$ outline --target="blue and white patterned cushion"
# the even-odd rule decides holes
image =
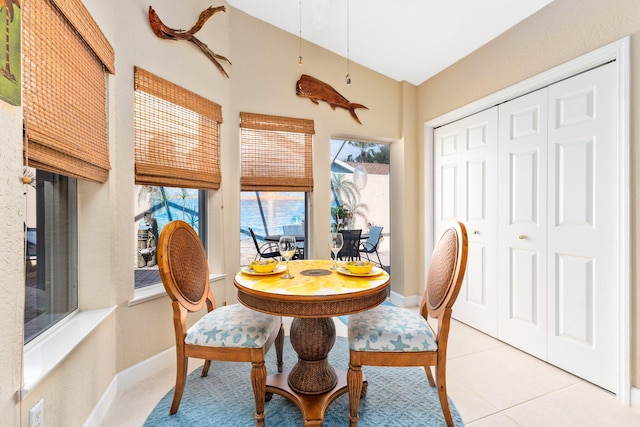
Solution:
[[[420,314],[402,308],[380,305],[370,310],[349,316],[348,323],[348,337],[350,349],[360,351],[408,352],[427,351],[437,351],[437,344],[432,331],[424,318]]]
[[[208,313],[189,329],[185,339],[185,343],[203,346],[220,347],[243,347],[258,348],[262,347],[275,328],[280,328],[280,321],[278,317],[251,310],[240,304],[233,304],[228,306],[221,306]]]

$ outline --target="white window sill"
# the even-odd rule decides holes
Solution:
[[[116,309],[116,305],[104,309],[80,311],[72,315],[52,331],[46,332],[43,338],[25,346],[24,361],[24,377],[23,386],[19,398],[23,398],[63,361],[64,361],[79,344]]]
[[[151,285],[140,289],[136,289],[134,293],[134,297],[128,301],[128,306],[131,306],[146,302],[154,299],[162,297],[167,295],[162,282],[157,284]],[[209,279],[210,284],[217,281],[222,280],[227,276],[224,274],[210,274]]]

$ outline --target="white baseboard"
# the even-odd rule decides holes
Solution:
[[[172,347],[119,373],[115,376],[105,391],[92,412],[85,422],[84,427],[100,427],[104,421],[112,405],[116,399],[118,393],[157,374],[158,371],[175,365],[175,347]]]
[[[633,387],[631,387],[631,407],[632,407],[640,409],[640,389]]]
[[[128,388],[148,378],[154,377],[159,371],[172,366],[175,366],[176,360],[176,354],[175,345],[165,350],[117,374],[118,382],[118,391],[126,390]]]
[[[115,400],[117,395],[117,375],[111,382],[87,419],[84,424],[84,427],[100,427],[105,419],[112,404]]]
[[[412,296],[404,296],[391,291],[390,298],[391,302],[395,305],[399,307],[413,307],[418,306],[421,300],[421,296],[414,295]]]

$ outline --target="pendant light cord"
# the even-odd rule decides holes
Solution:
[[[350,4],[349,0],[347,0],[347,73],[345,77],[346,82],[347,86],[351,84],[350,71]]]
[[[302,14],[301,1],[303,0],[299,0],[299,50],[298,61],[298,65],[302,66],[302,58],[303,60],[302,53]]]

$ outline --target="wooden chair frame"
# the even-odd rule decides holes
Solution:
[[[426,287],[420,306],[420,313],[428,322],[429,318],[437,319],[437,330],[433,332],[437,346],[437,351],[419,352],[379,352],[350,350],[350,359],[347,380],[350,409],[349,419],[351,427],[357,426],[359,401],[362,396],[366,395],[366,388],[363,388],[363,377],[361,367],[365,365],[406,367],[411,366],[420,366],[424,367],[430,386],[437,387],[439,399],[446,422],[449,427],[454,425],[449,406],[446,388],[446,366],[447,346],[452,308],[461,287],[466,269],[468,250],[468,239],[465,226],[459,222],[454,222],[445,231],[434,249],[428,272]],[[435,382],[430,368],[435,366]]]
[[[258,426],[264,426],[267,370],[264,361],[265,355],[275,341],[278,372],[282,372],[284,335],[281,319],[279,328],[275,329],[263,347],[258,348],[224,347],[216,347],[185,344],[187,332],[187,313],[199,311],[205,304],[209,313],[216,308],[215,300],[209,284],[209,271],[205,250],[197,234],[185,221],[173,221],[164,227],[159,238],[158,253],[158,266],[165,289],[172,301],[173,319],[175,334],[177,363],[176,384],[170,414],[175,414],[178,410],[186,382],[189,357],[205,359],[201,377],[207,376],[211,360],[241,362],[250,362],[252,366],[250,379],[253,389],[256,409],[255,418]]]

